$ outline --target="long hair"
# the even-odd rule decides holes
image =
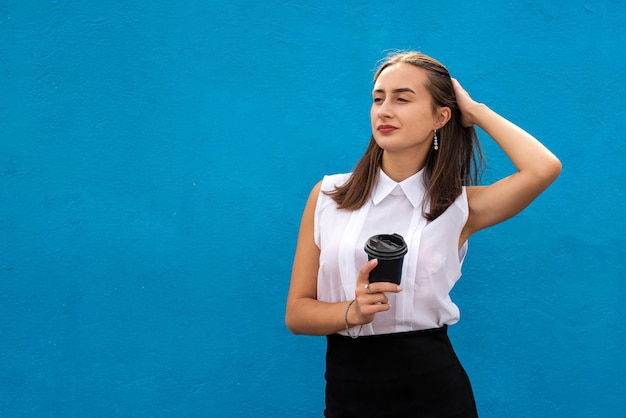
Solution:
[[[407,52],[392,55],[379,67],[374,76],[374,83],[387,67],[400,63],[410,64],[425,70],[427,74],[426,90],[431,94],[433,114],[439,107],[448,107],[451,111],[451,118],[438,132],[439,150],[430,149],[427,155],[424,170],[424,179],[426,191],[423,204],[423,216],[430,221],[434,220],[446,210],[462,192],[462,186],[477,184],[483,164],[483,158],[475,129],[471,127],[463,127],[461,119],[462,115],[457,103],[451,78],[447,69],[438,61],[419,52]],[[332,197],[341,209],[354,210],[361,208],[369,199],[381,165],[383,150],[375,141],[373,134],[364,154],[359,160],[347,182],[326,193]]]

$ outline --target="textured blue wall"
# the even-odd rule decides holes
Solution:
[[[623,417],[623,383],[626,379],[624,178],[625,128],[626,6],[624,1],[423,2],[301,1],[90,2],[4,0],[0,8],[0,416],[125,416],[316,417],[323,408],[324,338],[290,336],[282,320],[299,218],[310,188],[326,173],[349,171],[368,143],[371,71],[388,49],[419,49],[441,60],[475,97],[540,137],[562,160],[565,169],[558,181],[520,216],[472,238],[464,276],[453,293],[463,317],[450,334],[472,379],[482,417]],[[483,134],[489,166],[485,181],[509,174],[512,166]]]

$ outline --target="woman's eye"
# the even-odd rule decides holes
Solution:
[[[402,102],[408,102],[408,100],[402,97],[399,97],[398,96],[397,101]]]
[[[375,97],[374,99],[373,97],[373,102],[376,103],[380,103],[384,100],[383,99],[379,97]]]

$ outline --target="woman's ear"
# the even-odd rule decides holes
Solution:
[[[439,107],[437,113],[438,129],[442,128],[450,119],[451,117],[451,111],[449,107]]]

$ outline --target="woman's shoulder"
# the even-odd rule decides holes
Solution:
[[[351,173],[341,173],[337,174],[328,175],[324,176],[321,182],[321,190],[324,192],[328,192],[332,191],[337,187],[341,186],[347,182],[351,175]]]
[[[342,173],[340,174],[326,175],[315,187],[311,193],[316,195],[316,212],[318,213],[330,206],[336,206],[337,204],[331,195],[336,188],[344,184],[350,177],[350,173]]]

